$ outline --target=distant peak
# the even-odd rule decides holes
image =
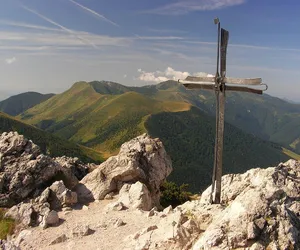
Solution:
[[[102,80],[103,81],[93,81],[88,83],[96,92],[101,94],[116,95],[122,94],[130,91],[130,88],[127,87],[118,83],[110,81],[106,81]]]

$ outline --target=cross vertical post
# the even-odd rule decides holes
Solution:
[[[199,89],[214,90],[216,97],[216,134],[214,154],[214,165],[212,177],[212,186],[210,200],[212,204],[221,204],[221,181],[222,175],[223,153],[224,129],[225,96],[225,91],[233,91],[248,92],[257,94],[261,94],[269,87],[265,84],[262,84],[262,78],[238,78],[226,77],[226,65],[227,49],[229,37],[229,32],[226,30],[220,27],[220,22],[217,17],[214,21],[218,26],[217,60],[216,74],[212,77],[208,76],[207,77],[189,76],[184,80],[177,80],[181,83],[188,89]],[[264,85],[265,89],[263,90],[254,88],[250,88],[244,85],[260,86]]]
[[[220,55],[220,76],[218,79],[219,83],[219,87],[216,91],[219,93],[216,102],[218,107],[218,111],[216,125],[217,129],[215,151],[216,159],[214,163],[215,175],[215,179],[212,184],[214,186],[215,184],[215,195],[212,191],[212,199],[211,203],[215,204],[219,204],[221,201],[221,179],[222,175],[223,155],[224,128],[225,101],[225,90],[226,62],[227,48],[229,36],[229,32],[221,28],[221,38]]]
[[[218,103],[219,97],[219,81],[218,83],[219,75],[219,65],[220,45],[220,22],[218,18],[214,18],[214,23],[218,25],[218,32],[217,51],[217,61],[215,79],[215,86],[216,106],[216,124],[215,133],[216,135],[215,140],[214,159],[214,165],[212,177],[212,189],[210,198],[210,202],[213,203],[214,198],[213,196],[215,191],[216,185],[217,159],[218,138],[217,136],[219,129],[218,130],[219,124],[219,101]]]
[[[223,29],[220,29],[220,23],[219,19],[215,19],[215,24],[218,24],[218,33],[217,56],[217,69],[215,77],[216,108],[216,138],[215,143],[214,166],[212,178],[212,189],[210,198],[210,202],[214,204],[219,204],[221,201],[221,182],[222,172],[223,152],[224,130],[224,123],[225,101],[225,86],[226,66],[226,62],[227,48],[229,36],[229,32]],[[220,42],[220,34],[221,36],[221,45]],[[220,67],[220,73],[218,72]]]

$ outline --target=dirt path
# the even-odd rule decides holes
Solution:
[[[90,204],[88,210],[81,209],[79,210],[73,210],[65,215],[65,212],[60,212],[59,216],[63,221],[58,227],[50,227],[44,230],[40,228],[31,228],[31,234],[25,237],[24,241],[20,245],[21,249],[42,250],[84,250],[89,249],[94,250],[119,250],[125,247],[124,240],[126,237],[148,226],[157,224],[160,218],[157,216],[147,217],[148,213],[136,210],[132,211],[128,210],[104,212],[106,205],[114,200],[108,201],[104,200],[97,203],[95,202]],[[90,235],[86,236],[72,237],[72,229],[79,225],[85,225],[95,232]],[[50,245],[51,242],[63,234],[65,234],[69,239],[65,242]],[[114,223],[118,218],[127,224],[118,227],[114,226]]]

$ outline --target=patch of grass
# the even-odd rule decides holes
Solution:
[[[3,209],[0,209],[0,239],[6,239],[9,234],[10,236],[13,232],[15,227],[15,221],[12,219],[8,218],[4,218],[5,212],[7,212]]]

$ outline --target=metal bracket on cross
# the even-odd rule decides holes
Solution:
[[[225,100],[225,91],[231,91],[248,92],[256,94],[261,94],[268,89],[267,85],[262,83],[262,78],[238,78],[226,77],[226,63],[227,49],[229,37],[229,31],[220,28],[220,22],[217,17],[214,21],[218,26],[217,60],[217,67],[215,76],[209,77],[188,76],[185,80],[177,80],[181,83],[188,89],[197,89],[214,90],[216,95],[216,134],[214,158],[214,166],[212,178],[212,182],[211,203],[218,204],[221,202],[221,188],[222,166],[223,145],[224,131],[224,122]],[[264,90],[259,88],[264,85]]]

